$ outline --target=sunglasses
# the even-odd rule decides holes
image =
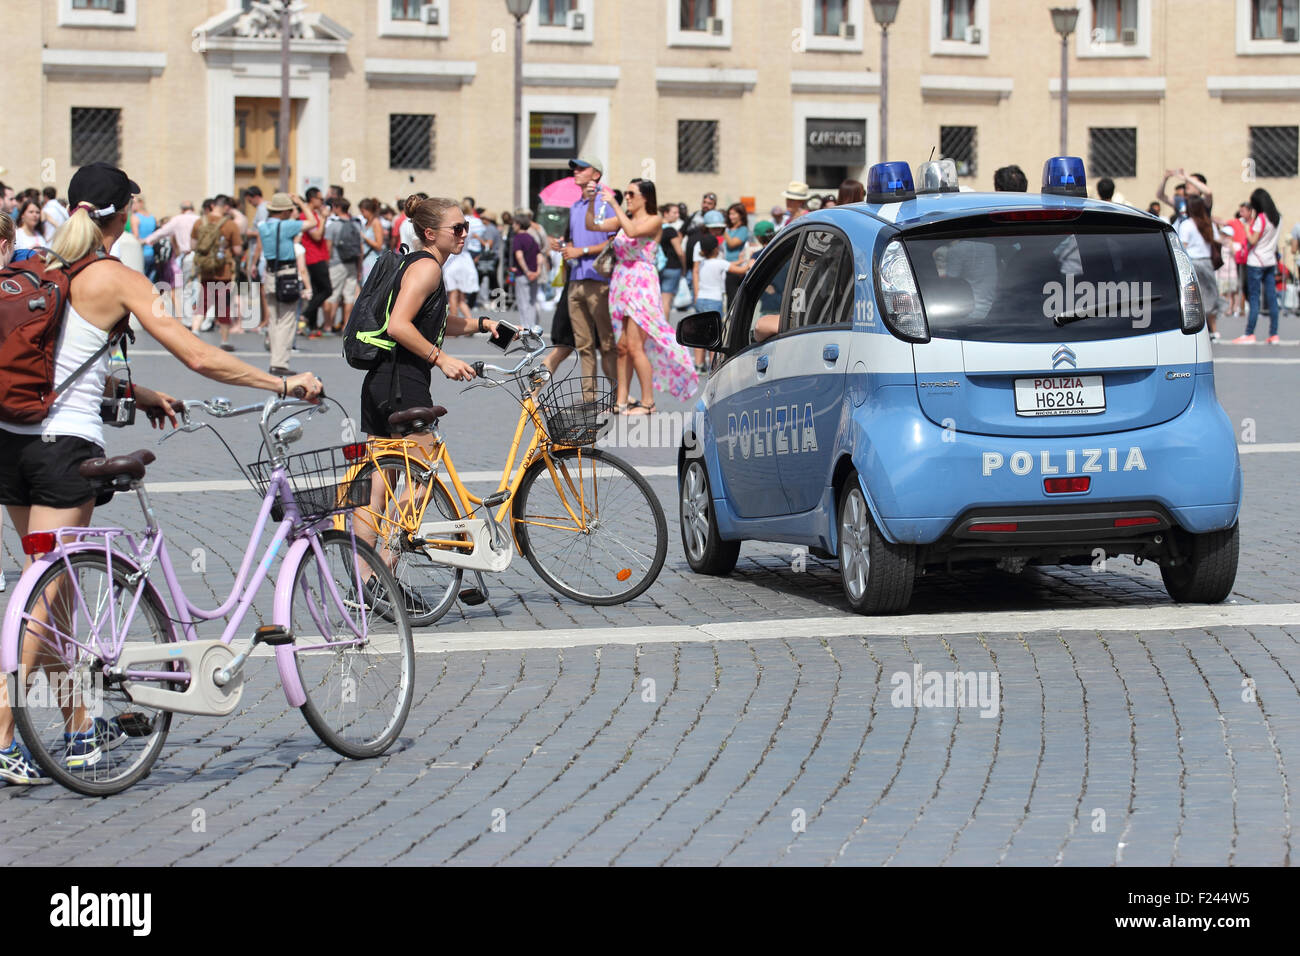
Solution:
[[[448,229],[453,232],[453,236],[460,237],[466,235],[470,229],[467,223],[462,222],[451,226],[441,227],[439,229]]]

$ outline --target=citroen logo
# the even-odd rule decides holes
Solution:
[[[1076,353],[1066,345],[1060,345],[1053,354],[1052,361],[1053,370],[1067,364],[1071,367],[1077,367],[1076,358]]]

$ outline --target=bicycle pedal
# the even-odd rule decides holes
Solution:
[[[292,633],[277,625],[266,625],[258,628],[253,637],[254,644],[265,644],[271,646],[278,646],[292,643],[293,639]]]
[[[458,597],[462,604],[469,606],[476,606],[486,602],[487,596],[480,589],[473,587],[460,591]]]
[[[482,504],[488,508],[494,508],[510,498],[512,492],[508,489],[504,489],[485,496],[482,500]]]
[[[153,721],[149,716],[138,712],[125,712],[118,715],[117,720],[123,732],[129,737],[145,737],[153,733]]]

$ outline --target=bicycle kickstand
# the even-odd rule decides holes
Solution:
[[[511,543],[491,510],[509,498],[510,492],[506,490],[501,490],[485,497],[482,501],[484,515],[489,527],[491,538],[491,546],[494,551],[499,552],[509,547]],[[461,591],[458,596],[459,600],[467,606],[476,606],[485,602],[488,598],[489,592],[482,573],[476,570],[474,574],[477,582],[477,587],[467,588]]]

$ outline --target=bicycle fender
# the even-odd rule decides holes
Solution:
[[[0,630],[0,673],[16,673],[18,669],[18,638],[22,621],[22,613],[35,588],[37,582],[49,568],[62,561],[63,557],[83,552],[104,553],[103,542],[84,541],[66,544],[57,552],[53,552],[40,558],[24,571],[9,598]],[[131,557],[114,550],[113,557],[114,564],[120,562],[133,572],[139,571],[139,566]],[[146,585],[163,607],[167,607],[153,583],[147,580]]]
[[[285,557],[276,583],[273,610],[273,623],[290,631],[294,579],[310,545],[311,538],[305,537],[292,542]],[[276,662],[285,696],[290,706],[300,709],[307,700],[296,664],[294,645],[290,643],[274,647]]]

